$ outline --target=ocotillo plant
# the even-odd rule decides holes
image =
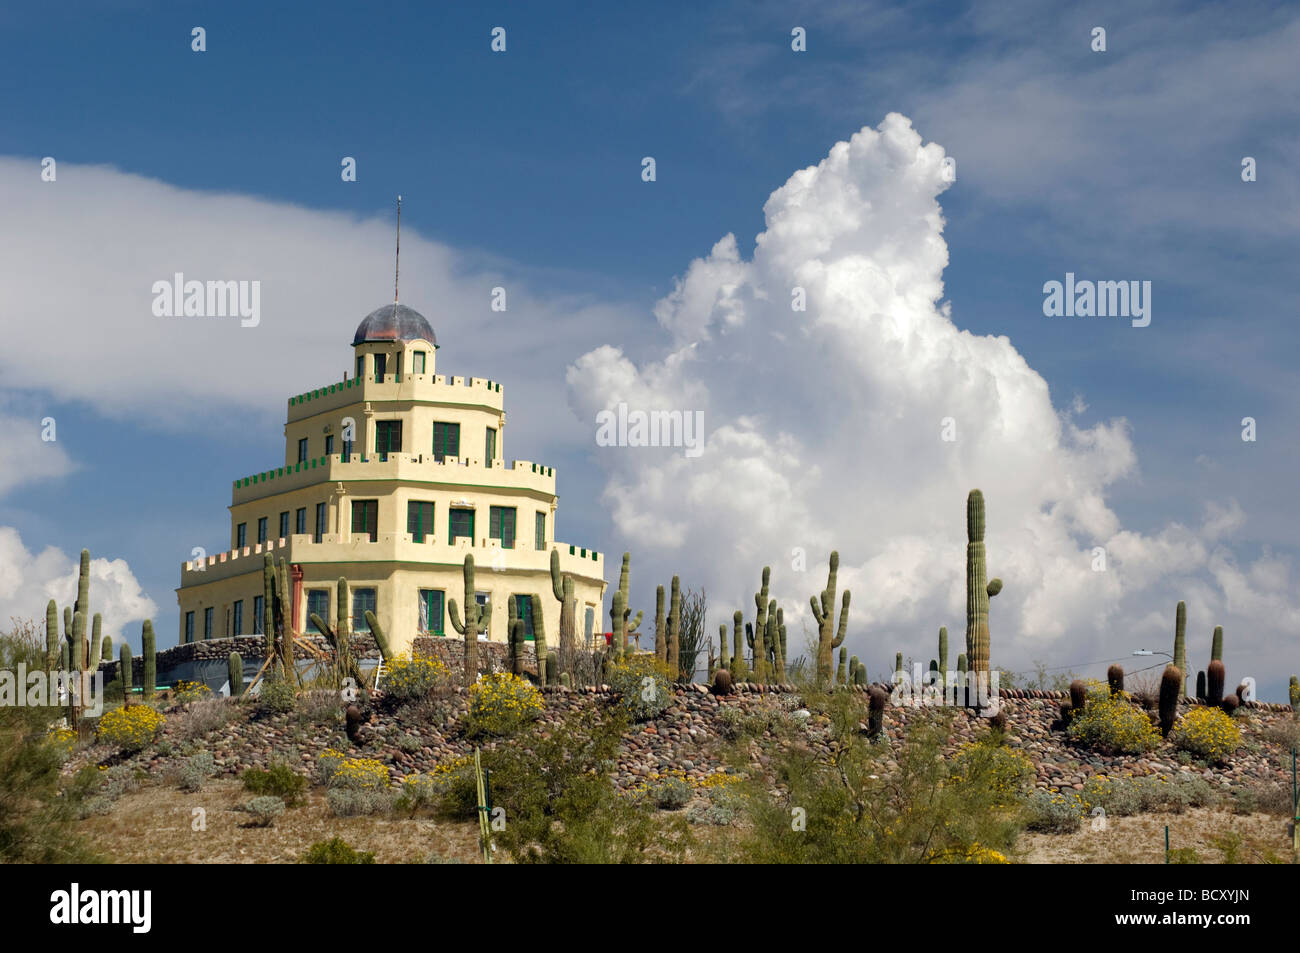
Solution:
[[[743,628],[743,614],[740,610],[736,610],[733,615],[733,655],[731,661],[730,673],[733,683],[748,681],[748,672],[744,657],[745,639]]]
[[[1112,664],[1108,669],[1107,676],[1109,691],[1112,695],[1124,692],[1124,671],[1122,666],[1118,664]]]
[[[449,600],[450,617],[454,630],[464,638],[464,680],[467,687],[475,684],[478,677],[478,637],[480,625],[490,621],[490,603],[479,607],[476,598],[475,575],[474,561],[472,554],[465,554],[463,572],[465,608],[463,621],[455,599]]]
[[[124,642],[120,648],[119,671],[119,677],[122,684],[124,696],[124,705],[130,706],[133,687],[133,660],[132,653],[129,643]]]
[[[46,622],[46,670],[54,670],[58,663],[60,642],[59,635],[59,615],[56,601],[52,599],[47,603]]]
[[[970,670],[978,676],[988,676],[990,663],[989,600],[1002,590],[1001,579],[987,580],[985,543],[985,506],[981,489],[974,489],[968,494],[967,509],[968,540],[966,573],[967,581],[967,653]]]
[[[1185,602],[1179,601],[1176,608],[1176,620],[1173,658],[1173,665],[1181,673],[1187,672],[1186,663],[1185,637],[1186,629],[1186,607]],[[1185,694],[1185,684],[1180,690],[1180,694]]]
[[[228,657],[228,673],[230,697],[235,698],[242,696],[244,686],[243,677],[243,664],[242,657],[236,652],[231,652]]]
[[[1212,640],[1212,647],[1211,660],[1222,661],[1223,655],[1223,626],[1216,626],[1213,633]]]
[[[820,593],[820,604],[817,596],[810,597],[810,604],[819,632],[817,668],[817,684],[824,686],[832,680],[833,651],[841,646],[845,638],[850,602],[850,591],[846,589],[843,593],[838,628],[835,627],[835,601],[837,574],[839,558],[837,551],[832,551],[830,555],[827,587]]]
[[[144,620],[142,630],[142,647],[144,660],[143,673],[143,696],[147,701],[154,696],[156,687],[156,651],[155,636],[151,620]]]
[[[544,615],[540,609],[541,603],[540,596],[534,593],[531,597],[534,610],[533,614],[534,644],[535,656],[537,660],[539,685],[543,687],[555,683],[555,675],[558,671],[558,654],[548,651]],[[553,655],[557,656],[553,665],[549,661]]]
[[[1219,660],[1212,660],[1206,668],[1206,702],[1211,705],[1218,705],[1224,697],[1224,689],[1226,678],[1226,670],[1223,662]]]
[[[655,631],[655,648],[656,658],[662,662],[667,662],[668,654],[665,608],[665,591],[663,585],[657,585],[656,590]]]
[[[948,631],[946,626],[941,626],[939,631],[938,646],[939,650],[938,665],[940,684],[941,688],[946,685],[946,674],[948,671]]]
[[[667,621],[667,651],[666,662],[675,681],[681,677],[680,666],[682,603],[679,577],[674,575],[671,582],[671,592],[669,613]]]
[[[1175,665],[1168,665],[1164,670],[1160,684],[1159,697],[1159,721],[1162,737],[1167,737],[1174,726],[1176,718],[1178,700],[1183,690],[1184,678],[1182,673]]]

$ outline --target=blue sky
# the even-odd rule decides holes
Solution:
[[[11,466],[0,482],[0,527],[13,527],[31,555],[47,547],[123,560],[150,599],[164,644],[175,638],[178,564],[195,544],[215,550],[226,541],[230,481],[279,462],[284,398],[342,375],[351,328],[389,295],[392,200],[400,191],[411,248],[408,303],[429,317],[441,337],[440,370],[519,382],[508,396],[507,456],[551,462],[560,474],[561,536],[609,552],[634,551],[634,605],[652,605],[653,585],[675,571],[709,584],[719,618],[748,601],[760,564],[783,559],[785,540],[745,555],[734,575],[700,556],[630,532],[604,494],[620,472],[593,447],[567,367],[601,343],[614,343],[643,369],[672,352],[653,308],[721,237],[733,232],[741,259],[752,258],[769,196],[798,170],[821,163],[833,145],[897,112],[957,161],[957,181],[940,196],[948,261],[941,277],[953,324],[976,335],[1003,335],[1048,386],[1058,412],[1080,395],[1079,427],[1123,418],[1136,460],[1122,477],[1105,480],[1105,503],[1123,529],[1154,542],[1168,526],[1200,526],[1208,506],[1241,511],[1214,555],[1116,595],[1110,614],[1036,642],[1022,619],[1003,661],[1024,669],[1034,657],[1067,663],[1117,652],[1147,634],[1180,596],[1204,608],[1191,622],[1203,642],[1218,621],[1272,693],[1298,667],[1290,576],[1297,532],[1294,262],[1298,244],[1296,8],[1265,4],[1077,4],[1066,12],[1013,3],[992,11],[963,4],[489,4],[314,4],[310,10],[251,4],[72,3],[58,19],[37,8],[0,11],[0,181],[10,196],[32,196],[41,156],[55,156],[70,194],[80,168],[101,166],[94,191],[42,214],[0,218],[3,247],[32,249],[32,228],[51,228],[42,289],[27,264],[0,266],[0,297],[10,342],[0,362],[0,421],[19,432],[55,415],[62,458]],[[310,258],[312,221],[366,239],[365,259],[331,247],[297,276],[347,269],[354,300],[284,317],[291,332],[316,334],[328,359],[269,356],[240,338],[212,344],[230,387],[171,383],[183,420],[150,411],[149,366],[96,363],[97,340],[137,333],[109,308],[94,314],[95,252],[54,240],[101,213],[120,219],[123,247],[135,247],[135,226],[168,229],[169,194],[257,208]],[[1072,271],[1082,277],[1153,281],[1153,324],[1044,318],[1041,285]],[[930,630],[959,620],[881,611],[855,651],[880,662],[902,647],[932,653]],[[474,294],[495,275],[526,289],[518,333],[434,294],[446,286]],[[770,380],[814,373],[774,344],[738,372]],[[149,210],[119,203],[114,176],[139,177]],[[84,354],[64,364],[48,351],[51,326]],[[1244,595],[1222,581],[1223,558],[1255,583]],[[802,605],[821,582],[792,580],[787,600]],[[0,589],[0,610],[45,602]],[[340,182],[341,157],[357,158],[358,182]],[[1241,442],[1240,419],[1257,418],[1259,441]],[[791,27],[806,27],[808,52],[790,50]],[[655,156],[659,180],[640,181],[640,159]],[[1258,182],[1241,182],[1240,160],[1257,158]],[[507,28],[507,52],[489,50],[492,27]],[[190,51],[191,27],[206,28],[207,52]],[[1107,28],[1107,52],[1090,50],[1090,30]],[[863,585],[880,552],[861,546]],[[144,260],[150,274],[170,275],[171,261]],[[547,341],[546,361],[535,360],[531,334]],[[848,563],[854,540],[835,543]],[[47,582],[18,574],[32,591]]]

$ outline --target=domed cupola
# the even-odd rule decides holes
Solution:
[[[403,342],[423,340],[438,348],[435,333],[428,321],[416,310],[393,302],[375,309],[358,325],[353,342],[353,347],[370,342]]]

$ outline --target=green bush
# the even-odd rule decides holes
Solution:
[[[618,704],[635,723],[655,718],[670,706],[672,700],[671,671],[652,654],[633,655],[624,662],[611,665],[608,674],[609,686],[619,697]]]
[[[281,798],[267,795],[256,797],[248,801],[244,806],[245,811],[252,816],[251,826],[260,827],[270,827],[276,818],[283,814],[286,804]]]
[[[281,714],[293,711],[296,705],[296,694],[294,688],[287,682],[280,678],[264,678],[259,687],[259,692],[257,696],[257,707],[261,712],[271,714]]]
[[[335,816],[342,817],[364,816],[388,813],[394,808],[394,797],[387,789],[365,789],[346,787],[331,787],[326,793],[328,807]]]
[[[1027,815],[1026,825],[1029,830],[1052,833],[1070,833],[1078,830],[1081,822],[1080,805],[1075,798],[1062,794],[1040,790],[1036,790],[1026,799]]]
[[[211,777],[215,769],[213,754],[208,751],[201,751],[186,759],[179,768],[177,781],[180,789],[189,792],[196,792],[200,790],[204,781]]]
[[[307,787],[307,779],[298,774],[288,765],[282,762],[274,762],[265,770],[254,768],[246,769],[241,776],[245,790],[256,795],[272,796],[282,799],[287,807],[295,806]]]
[[[502,737],[514,734],[525,724],[538,718],[545,707],[541,694],[526,678],[503,672],[484,676],[470,688],[468,710],[465,718],[467,735],[472,738],[485,737]]]
[[[674,810],[682,808],[691,800],[692,792],[690,784],[682,777],[671,775],[653,781],[647,788],[647,795],[657,808],[668,810]]]
[[[723,826],[729,826],[744,814],[745,797],[733,784],[705,788],[708,804],[695,804],[687,813],[687,818],[690,823]]]
[[[350,846],[339,837],[335,837],[327,841],[319,842],[312,845],[307,852],[304,859],[304,863],[315,864],[374,864],[374,854],[369,852],[359,852]]]
[[[1073,713],[1067,732],[1072,740],[1089,748],[1108,754],[1139,754],[1153,749],[1160,743],[1160,735],[1146,714],[1129,702],[1127,693],[1110,694],[1106,685],[1102,683],[1090,686],[1084,711]]]

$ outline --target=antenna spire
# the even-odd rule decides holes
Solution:
[[[400,226],[401,204],[401,194],[397,198],[397,227],[396,238],[395,271],[394,305],[398,305],[398,291],[400,270]]]

